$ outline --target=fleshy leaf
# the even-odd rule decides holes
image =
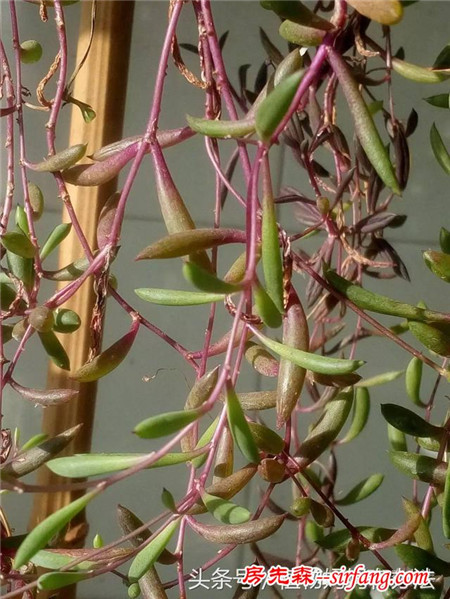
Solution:
[[[429,437],[438,438],[442,437],[443,431],[441,427],[434,426],[413,412],[401,406],[394,404],[382,404],[381,409],[383,416],[391,425],[407,434],[419,437]]]
[[[445,146],[441,136],[434,123],[433,124],[430,131],[430,140],[432,148],[434,154],[436,159],[446,174],[450,176],[450,154]]]
[[[44,548],[52,537],[58,532],[92,500],[100,492],[97,490],[90,492],[53,513],[31,530],[18,549],[14,562],[14,567],[17,569],[25,565],[40,549]]]
[[[139,329],[139,322],[137,319],[132,325],[130,331],[108,348],[98,355],[91,361],[79,368],[71,377],[80,382],[88,382],[95,381],[109,373],[118,367],[126,357],[133,344]]]
[[[227,397],[226,401],[228,422],[234,440],[237,446],[245,457],[251,462],[255,463],[259,463],[259,452],[248,423],[243,412],[237,396],[232,386],[228,384],[227,389]]]
[[[154,565],[158,558],[169,542],[179,524],[179,519],[176,519],[168,524],[152,541],[137,554],[130,566],[128,574],[130,581],[137,581]]]
[[[240,524],[248,521],[252,515],[246,508],[239,506],[233,503],[203,491],[201,495],[203,503],[204,503],[208,511],[219,521],[225,524],[232,524],[230,525]]]
[[[176,411],[157,415],[144,420],[137,424],[133,432],[141,438],[152,439],[171,434],[178,431],[198,419],[202,414],[201,410],[197,409],[192,410]]]
[[[186,119],[191,129],[196,132],[209,137],[227,139],[235,138],[239,139],[244,137],[255,132],[255,122],[254,118],[250,117],[232,121],[217,120],[213,120],[186,115]]]
[[[247,522],[242,524],[230,525],[222,525],[214,526],[203,524],[190,518],[189,523],[195,532],[209,542],[223,544],[242,544],[256,542],[272,535],[280,528],[285,519],[285,515],[277,515]]]
[[[359,483],[354,487],[342,498],[336,500],[336,505],[350,505],[358,502],[369,496],[376,491],[383,481],[385,475],[381,474],[373,474]]]
[[[49,157],[44,161],[34,164],[27,165],[33,170],[41,172],[55,172],[62,171],[74,165],[85,155],[87,144],[77,144],[59,152]]]
[[[221,293],[194,292],[190,291],[172,290],[152,288],[141,288],[135,289],[135,293],[142,299],[151,303],[160,305],[177,306],[190,306],[206,304],[214,302],[223,301],[225,298],[225,294]]]

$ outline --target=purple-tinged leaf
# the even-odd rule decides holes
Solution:
[[[45,407],[64,403],[74,398],[78,395],[78,391],[74,389],[47,389],[43,390],[24,387],[12,379],[10,381],[10,386],[24,398],[34,403]]]

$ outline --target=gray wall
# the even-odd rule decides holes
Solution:
[[[432,307],[448,310],[448,296],[443,285],[427,270],[421,258],[421,249],[436,248],[440,225],[449,227],[448,192],[445,176],[433,158],[428,139],[431,122],[436,119],[444,139],[450,139],[450,125],[446,114],[427,105],[421,98],[446,90],[446,86],[422,86],[394,77],[397,116],[405,119],[413,105],[419,113],[419,127],[411,142],[413,174],[403,198],[394,200],[393,209],[410,217],[402,229],[393,231],[387,239],[396,245],[410,272],[413,283],[398,280],[383,282],[378,291],[414,302],[424,298]],[[99,384],[93,451],[147,451],[153,444],[137,440],[130,432],[138,421],[161,410],[179,409],[193,380],[191,372],[173,350],[143,329],[126,363]],[[141,303],[133,293],[133,288],[146,286],[179,288],[179,264],[134,263],[133,259],[139,250],[164,233],[148,160],[140,173],[132,193],[122,236],[124,242],[113,269],[120,282],[120,291],[153,322],[188,347],[200,348],[206,323],[204,310],[195,308],[183,310],[160,309]],[[346,509],[345,514],[356,524],[374,523],[397,526],[403,519],[399,494],[411,494],[411,485],[392,468],[386,455],[387,443],[385,423],[379,414],[379,402],[394,401],[408,406],[401,378],[390,386],[374,389],[371,425],[351,447],[339,449],[340,468],[338,489],[345,491],[370,473],[385,472],[386,477],[382,490],[362,504]],[[147,117],[167,7],[165,2],[140,1],[136,3],[125,134],[131,135],[142,131]],[[159,490],[164,484],[178,497],[182,496],[188,470],[178,466],[167,474],[159,471],[142,473],[110,490],[88,509],[92,536],[98,531],[108,543],[119,535],[114,513],[117,502],[125,504],[147,519],[161,510]],[[250,79],[265,56],[258,38],[258,25],[262,26],[278,44],[275,19],[256,2],[215,0],[213,6],[219,33],[231,29],[224,55],[233,81],[237,84],[237,68],[244,63],[251,63]],[[205,156],[201,139],[192,139],[182,147],[168,150],[166,154],[176,182],[199,227],[213,223],[213,172]],[[443,2],[424,2],[406,9],[404,21],[393,30],[395,48],[404,45],[408,60],[430,65],[447,39],[450,5]],[[187,84],[170,65],[167,81],[161,127],[182,126],[184,113],[199,115],[204,111],[202,95]],[[368,361],[362,374],[368,376],[388,370],[405,368],[409,358],[394,345],[381,340],[359,345],[358,356]],[[19,426],[23,441],[39,430],[41,411],[29,406],[15,394],[7,392],[5,403],[5,425],[11,428]],[[43,70],[55,52],[56,43],[51,25],[40,25],[33,6],[19,4],[21,37],[45,40]],[[33,339],[16,372],[22,384],[38,387],[45,385],[46,369],[45,361]],[[109,577],[80,585],[79,598],[94,599],[127,596],[119,578]],[[128,325],[128,319],[114,303],[110,302],[106,323],[105,346],[120,336]],[[27,522],[28,497],[6,497],[4,503],[16,531],[22,531]],[[34,113],[28,119],[28,137],[32,146],[29,157],[40,159],[44,116]],[[42,238],[59,221],[60,211],[54,188],[49,185],[46,194],[50,208],[38,227]],[[212,556],[213,549],[193,536],[186,557],[186,568],[193,567]],[[296,546],[294,527],[285,526],[271,542],[270,551],[274,553]],[[303,173],[287,158],[282,173],[283,182],[307,191]],[[79,6],[66,9],[73,62],[77,39]],[[190,9],[185,7],[179,41],[195,41],[195,30]],[[243,222],[242,209],[230,200],[224,214],[223,224],[238,225]],[[237,552],[222,567],[233,569],[252,562],[250,556]],[[243,370],[239,388],[245,390],[262,383],[248,370]],[[448,386],[442,385],[437,400],[436,415],[441,417],[447,406]],[[291,208],[287,207],[282,219],[290,231],[295,227]],[[221,313],[215,335],[229,326],[229,318]],[[65,108],[61,126],[61,148],[70,113]],[[4,36],[9,35],[5,2],[0,4],[3,14]],[[33,90],[32,69],[25,68],[25,84]],[[434,381],[434,374],[426,371],[425,388],[429,392]],[[342,103],[339,116],[350,128],[346,106]],[[151,382],[142,382],[144,377],[166,367]],[[286,507],[290,500],[285,491],[276,496]],[[257,504],[257,488],[252,491],[252,506]],[[299,290],[307,283],[297,277]],[[161,574],[164,580],[169,575],[162,567]],[[195,69],[195,60],[189,61]]]

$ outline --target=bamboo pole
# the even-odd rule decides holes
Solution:
[[[88,103],[95,109],[97,116],[90,124],[85,124],[77,106],[72,109],[69,145],[88,142],[88,152],[119,139],[122,134],[134,5],[134,0],[109,0],[98,2],[94,39],[87,61],[76,78],[72,94],[74,98]],[[75,388],[79,390],[78,398],[65,405],[46,408],[41,430],[51,436],[82,422],[82,431],[66,450],[67,454],[86,452],[90,449],[95,406],[96,383],[79,384],[71,379],[68,373],[49,363],[47,383],[49,388]],[[92,282],[87,282],[64,306],[77,312],[83,324],[77,332],[59,337],[70,359],[71,373],[86,362],[91,344],[91,317],[96,297]],[[96,248],[96,230],[99,213],[105,201],[116,189],[116,180],[95,188],[70,187],[69,191],[78,219],[91,247]],[[36,495],[30,522],[31,527],[78,496],[71,491]],[[88,44],[91,24],[91,1],[83,1],[81,8],[81,19],[77,53],[77,64],[82,57]],[[82,256],[82,251],[76,235],[72,234],[60,245],[59,266],[63,266]],[[81,546],[87,533],[86,519],[82,516],[73,523],[64,540],[67,546]],[[63,480],[43,467],[38,474],[38,484],[50,485]],[[64,210],[63,221],[69,222],[68,216]],[[63,598],[69,597],[67,588]]]

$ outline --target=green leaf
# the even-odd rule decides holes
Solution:
[[[81,320],[77,313],[69,309],[61,308],[54,311],[54,321],[53,330],[57,332],[64,333],[71,333],[75,331],[79,328],[81,324]]]
[[[450,77],[450,73],[449,69],[436,70],[429,68],[416,65],[396,58],[392,58],[392,67],[395,72],[405,78],[419,83],[432,84],[437,84],[446,80]]]
[[[362,366],[365,362],[358,360],[351,360],[331,358],[306,352],[283,344],[272,340],[256,330],[253,330],[255,334],[266,347],[282,357],[306,369],[316,372],[326,374],[347,374],[354,371],[358,368]]]
[[[225,524],[240,524],[248,521],[251,517],[251,513],[245,508],[237,505],[231,502],[210,494],[205,491],[201,493],[202,500],[208,511],[219,521]]]
[[[430,140],[433,152],[437,161],[447,175],[450,175],[450,155],[444,144],[443,140],[434,123],[433,124],[430,131]]]
[[[121,338],[104,351],[82,366],[72,375],[72,378],[80,382],[88,382],[95,381],[116,369],[123,361],[129,352],[133,344],[139,329],[139,320],[133,322],[130,330]]]
[[[383,0],[383,2],[379,2],[378,0],[348,0],[348,4],[357,10],[361,14],[367,17],[371,20],[378,22],[384,25],[394,25],[401,21],[403,14],[403,6],[399,0]]]
[[[446,69],[450,68],[450,44],[447,44],[441,51],[437,57],[433,64],[433,69]]]
[[[44,208],[44,198],[42,192],[38,186],[33,183],[29,182],[28,185],[28,192],[30,204],[33,212],[33,220],[37,221],[41,218]]]
[[[278,328],[282,323],[282,317],[279,310],[267,292],[260,284],[256,284],[253,289],[256,308],[257,313],[260,317],[266,326],[273,328]]]
[[[191,129],[196,132],[209,137],[227,139],[234,138],[239,139],[244,137],[255,132],[255,122],[254,118],[248,117],[238,120],[231,121],[221,120],[213,120],[191,116],[187,114],[186,119]]]
[[[436,485],[436,486],[444,487],[448,464],[427,456],[411,453],[404,451],[389,451],[389,456],[393,464],[406,475],[418,480]]]
[[[221,280],[214,275],[211,274],[204,269],[192,262],[188,262],[183,265],[183,274],[187,281],[191,282],[192,284],[203,292],[219,294],[231,294],[240,290],[242,285],[234,285]]]
[[[163,504],[166,508],[174,513],[178,512],[177,511],[175,500],[172,494],[168,489],[164,488],[161,494],[161,500]]]
[[[223,301],[225,298],[225,294],[221,293],[212,293],[185,291],[171,290],[152,288],[139,288],[134,291],[140,298],[151,303],[160,305],[177,306],[189,306],[207,304],[214,302]]]
[[[403,507],[408,517],[420,515],[420,523],[414,533],[414,538],[418,546],[427,551],[434,553],[432,536],[431,536],[428,524],[422,516],[420,506],[405,498],[403,498],[402,503],[403,503]]]
[[[362,387],[366,387],[366,388],[380,385],[388,383],[393,381],[401,377],[405,373],[404,369],[399,371],[391,371],[380,374],[367,379],[363,379],[357,382],[354,386],[355,388]]]
[[[448,467],[446,475],[445,480],[443,500],[442,509],[442,515],[443,531],[446,538],[449,539],[450,537],[450,467]]]
[[[446,93],[442,94],[440,94],[434,95],[423,99],[426,101],[426,102],[433,106],[441,108],[448,109],[450,108],[450,94]]]
[[[345,423],[351,409],[353,401],[353,390],[340,392],[336,398],[328,402],[319,420],[301,444],[299,449],[295,455],[300,457],[297,461],[299,465],[304,467],[317,459],[331,444],[337,436]]]
[[[43,172],[55,172],[62,171],[72,166],[80,160],[85,155],[87,144],[78,144],[54,154],[43,161],[35,164],[28,164],[29,168],[36,171]]]
[[[173,535],[179,523],[179,519],[176,519],[168,524],[152,541],[137,554],[130,566],[128,574],[130,581],[136,582],[153,566],[164,549],[165,549]]]
[[[79,478],[106,474],[123,470],[131,467],[148,457],[148,453],[116,453],[111,454],[106,453],[102,454],[76,454],[72,456],[53,459],[47,463],[48,468],[56,474],[70,478]],[[189,452],[173,453],[168,453],[152,464],[149,468],[154,468],[170,466],[190,461],[202,454],[201,448]]]
[[[348,544],[352,540],[352,535],[347,528],[335,531],[316,541],[317,545],[324,549],[330,549],[338,553],[344,553]],[[358,526],[357,529],[366,539],[372,543],[380,542],[389,538],[396,530],[386,528],[365,526]],[[363,545],[361,547],[361,551],[365,551],[369,549]]]
[[[385,185],[391,188],[396,194],[401,195],[401,190],[398,182],[388,153],[375,125],[374,121],[360,92],[359,87],[354,78],[348,66],[342,57],[335,51],[330,49],[328,59],[339,81],[345,96],[354,121],[356,133],[361,144],[370,162]]]
[[[36,248],[28,237],[21,231],[9,231],[1,236],[1,243],[8,251],[21,257],[30,259],[34,257],[36,253]]]
[[[291,75],[278,84],[273,90],[262,102],[256,112],[255,118],[256,128],[258,135],[263,142],[268,143],[280,123],[287,112],[291,104],[297,90],[300,82],[305,72],[302,70]]]
[[[450,231],[445,228],[446,227],[441,227],[439,240],[441,249],[445,254],[450,254]]]
[[[91,501],[100,491],[94,490],[74,501],[68,505],[61,508],[49,516],[32,529],[20,546],[17,552],[14,562],[15,569],[18,569],[26,564],[40,549],[44,548],[52,537],[58,532]]]
[[[16,224],[23,233],[28,237],[29,237],[29,229],[27,217],[26,213],[24,209],[21,205],[17,205],[16,209],[15,220]]]
[[[336,500],[336,505],[350,505],[358,502],[369,496],[376,491],[383,481],[385,475],[381,474],[373,474],[359,483],[354,487],[342,498]]]
[[[45,260],[48,255],[57,248],[60,243],[67,237],[70,232],[72,227],[72,223],[62,223],[64,224],[57,225],[49,235],[42,248],[40,252],[40,256],[41,260]]]
[[[144,420],[137,424],[133,432],[141,438],[152,439],[172,434],[187,426],[199,418],[202,414],[201,410],[197,409],[190,410],[176,411],[157,415]]]
[[[209,249],[223,245],[233,243],[245,243],[245,232],[235,229],[218,228],[214,229],[195,229],[174,233],[156,241],[145,248],[137,255],[136,260],[153,259],[165,259],[185,256],[203,250]]]
[[[436,251],[428,250],[423,253],[424,260],[429,269],[437,276],[446,282],[450,282],[450,255]]]
[[[234,441],[241,452],[251,463],[259,463],[259,452],[248,423],[243,412],[237,396],[232,386],[228,384],[226,402],[228,422]]]
[[[253,422],[249,422],[249,427],[258,448],[262,451],[272,454],[278,454],[282,452],[285,446],[284,439],[277,434],[276,432],[265,426],[259,423]]]
[[[325,30],[299,24],[290,20],[284,20],[279,27],[279,32],[280,36],[289,42],[296,45],[306,47],[314,47],[319,45],[322,43],[327,32]]]
[[[409,363],[406,370],[405,379],[406,390],[409,397],[415,404],[421,407],[425,407],[427,405],[420,400],[420,390],[422,378],[423,366],[423,361],[414,356]]]
[[[410,545],[401,544],[395,547],[396,553],[408,568],[420,570],[430,569],[435,575],[441,575],[445,577],[450,576],[450,563],[439,558],[421,548]]]
[[[351,441],[357,437],[364,429],[367,423],[370,411],[370,395],[368,390],[364,387],[356,388],[351,424],[345,436],[340,441],[340,443],[346,443]]]
[[[290,511],[298,518],[300,518],[309,513],[311,506],[311,501],[312,501],[310,497],[300,497],[294,501],[290,507]]]
[[[401,406],[394,404],[382,404],[381,409],[383,416],[387,421],[390,424],[399,430],[409,435],[420,437],[426,437],[441,438],[444,430],[440,427],[434,426],[410,410]]]
[[[31,64],[37,62],[41,59],[43,50],[41,45],[38,41],[34,40],[26,40],[20,44],[19,52],[20,56],[20,61],[25,64]]]
[[[89,577],[89,575],[81,572],[50,572],[40,576],[38,579],[38,590],[53,590],[65,587],[72,584],[76,584],[84,580]]]
[[[395,451],[406,452],[407,450],[407,443],[405,434],[401,431],[394,427],[388,423],[387,428],[389,443],[391,448]]]
[[[421,322],[412,321],[408,321],[409,330],[426,348],[439,355],[447,357],[450,356],[450,323],[434,323],[433,325]]]
[[[53,331],[49,331],[47,332],[39,332],[38,335],[45,350],[50,359],[60,368],[64,370],[70,370],[70,361],[68,355]]]

